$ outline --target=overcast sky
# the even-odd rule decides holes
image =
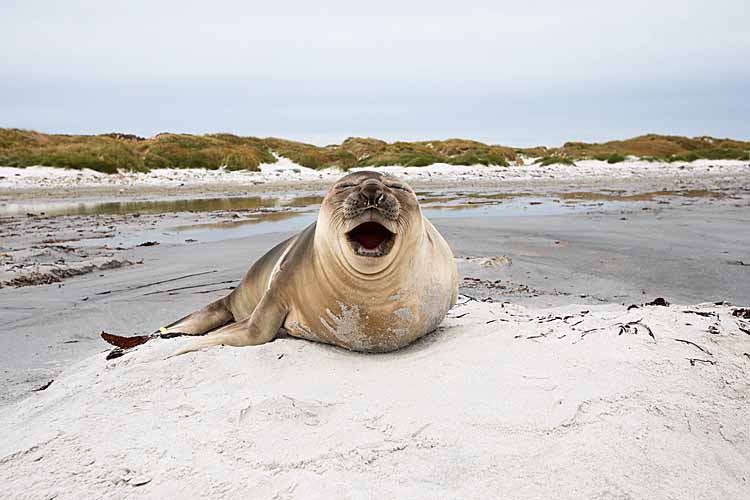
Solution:
[[[649,132],[750,138],[750,7],[747,0],[507,1],[322,0],[301,2],[284,1],[79,1],[3,0],[0,12],[0,126],[69,133],[129,132],[147,136],[164,131],[201,133],[224,131],[245,135],[278,136],[324,144],[355,135],[407,140],[464,137],[511,145],[557,145],[567,140],[610,140]]]

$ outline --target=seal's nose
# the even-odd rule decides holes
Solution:
[[[369,179],[362,184],[361,191],[361,195],[368,206],[371,205],[378,205],[382,200],[384,192],[382,183],[374,179]]]

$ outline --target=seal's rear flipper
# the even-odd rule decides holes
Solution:
[[[129,349],[145,343],[155,337],[153,336],[147,335],[127,337],[109,334],[109,333],[102,331],[101,334],[102,339],[108,343],[121,349]]]

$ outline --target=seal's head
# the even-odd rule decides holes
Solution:
[[[371,171],[362,171],[347,175],[334,184],[322,202],[317,229],[326,228],[328,241],[335,242],[336,252],[342,256],[346,263],[359,273],[368,274],[379,272],[397,260],[401,249],[411,244],[416,236],[422,234],[422,216],[415,193],[407,184],[394,177]]]

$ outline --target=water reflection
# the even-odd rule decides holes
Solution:
[[[303,215],[315,213],[316,212],[308,210],[306,211],[294,211],[264,212],[258,213],[251,217],[239,220],[231,220],[216,222],[185,225],[177,226],[172,229],[176,232],[182,232],[208,230],[216,229],[217,230],[229,230],[243,226],[277,222],[297,218]]]
[[[117,202],[61,202],[39,203],[7,204],[0,206],[0,215],[20,215],[28,213],[51,216],[74,215],[98,215],[151,214],[182,212],[243,211],[267,208],[302,208],[317,204],[322,201],[322,195],[306,195],[304,196],[289,196],[275,197],[257,196],[213,198],[170,199],[158,200],[133,200]]]
[[[0,216],[8,216],[29,214],[51,216],[96,215],[156,214],[183,212],[203,212],[226,211],[230,212],[255,211],[266,209],[316,209],[322,201],[322,193],[305,194],[291,193],[283,196],[241,196],[205,198],[111,201],[25,203],[12,203],[0,204]],[[566,205],[585,201],[622,202],[652,201],[657,198],[670,197],[709,198],[725,198],[727,194],[718,190],[683,190],[659,191],[629,194],[621,191],[605,190],[594,192],[583,191],[534,194],[527,192],[457,191],[418,191],[417,195],[423,207],[432,209],[463,210],[471,209],[478,205],[494,205],[541,200],[545,202],[562,200]]]
[[[642,201],[652,201],[656,198],[663,197],[673,197],[678,196],[692,198],[724,198],[728,195],[719,191],[707,190],[693,190],[685,190],[659,191],[631,194],[625,194],[622,192],[614,192],[615,194],[600,192],[568,192],[554,193],[554,195],[562,199],[567,200],[604,201],[629,201],[633,202]]]

